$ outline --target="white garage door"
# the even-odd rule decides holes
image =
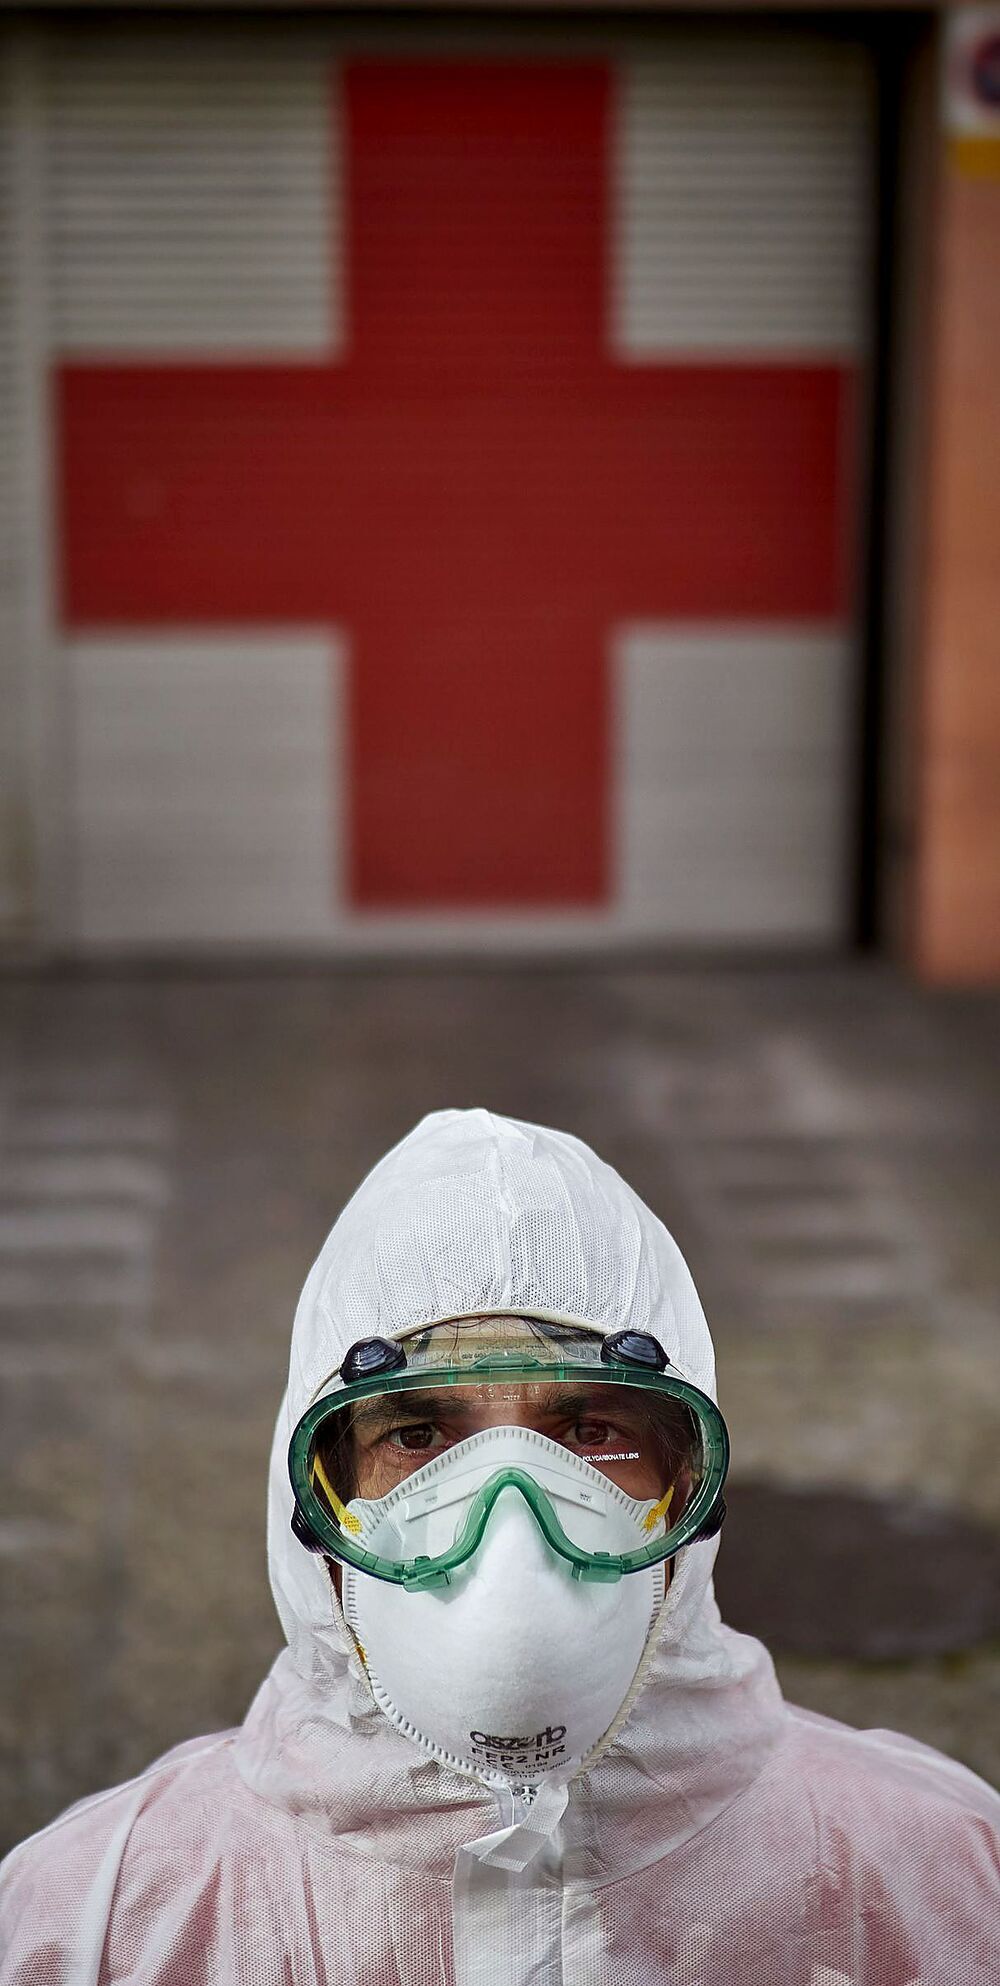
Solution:
[[[41,313],[51,386],[51,497],[32,513],[50,571],[50,662],[66,780],[51,798],[64,865],[52,915],[78,947],[304,946],[337,950],[419,944],[668,941],[842,943],[847,925],[856,659],[856,591],[869,183],[869,65],[862,49],[793,28],[588,34],[585,44],[526,30],[491,37],[351,34],[306,22],[188,22],[40,34],[32,108],[40,133],[32,198],[42,241]],[[7,486],[26,472],[9,448]]]

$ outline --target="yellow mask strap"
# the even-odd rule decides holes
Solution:
[[[360,1519],[348,1510],[333,1488],[318,1456],[314,1456],[312,1466],[313,1481],[318,1480],[325,1496],[336,1517],[344,1530],[355,1535],[361,1533],[363,1527]]]
[[[643,1521],[644,1530],[652,1532],[660,1521],[665,1517],[671,1503],[674,1493],[674,1485],[672,1485],[663,1498],[651,1508]]]

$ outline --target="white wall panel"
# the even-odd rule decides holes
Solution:
[[[20,534],[18,467],[21,447],[18,398],[19,351],[16,299],[17,284],[15,121],[11,51],[0,39],[0,614],[9,610],[16,591],[16,557]]]
[[[0,936],[24,941],[46,934],[57,924],[62,785],[61,734],[49,622],[49,508],[42,102],[39,55],[40,35],[34,23],[0,23]]]
[[[17,933],[25,918],[29,848],[26,763],[25,680],[28,637],[26,622],[26,568],[29,551],[24,495],[28,480],[24,380],[25,366],[24,329],[20,308],[22,208],[23,200],[19,167],[18,61],[10,30],[0,32],[0,934]]]
[[[339,346],[342,331],[338,122],[333,71],[305,37],[271,32],[262,35],[242,19],[223,36],[207,34],[200,20],[176,29],[124,34],[94,29],[53,41],[49,67],[49,195],[53,342],[63,353],[188,356],[203,352],[323,354]]]
[[[705,941],[789,939],[835,941],[843,931],[845,892],[845,773],[851,709],[851,643],[844,632],[784,627],[677,629],[645,626],[623,631],[617,646],[615,688],[617,708],[618,880],[622,923],[635,933]]]
[[[16,298],[18,276],[15,113],[13,65],[9,36],[0,37],[0,708],[5,714],[0,730],[0,931],[16,926],[20,905],[18,873],[23,857],[24,824],[19,803],[24,749],[22,699],[24,523],[19,499],[24,479],[24,439],[21,421],[21,357]]]
[[[293,633],[87,637],[67,643],[66,659],[73,690],[73,795],[77,856],[77,938],[84,943],[305,942],[328,935],[339,895],[343,647],[333,637]]]
[[[679,354],[842,354],[856,352],[863,333],[864,268],[870,200],[868,68],[859,49],[784,32],[773,37],[713,29],[711,35],[676,36],[662,52],[624,59],[619,102],[616,253],[613,310],[616,343],[622,355],[647,360]]]

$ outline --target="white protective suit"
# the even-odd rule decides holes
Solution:
[[[426,1756],[375,1707],[322,1563],[293,1539],[286,1451],[294,1423],[353,1341],[471,1312],[542,1312],[655,1334],[679,1373],[713,1392],[713,1347],[689,1272],[672,1238],[615,1173],[574,1138],[474,1111],[432,1115],[378,1165],[340,1217],[307,1281],[295,1319],[288,1390],[278,1418],[270,1474],[269,1557],[273,1592],[288,1642],[240,1728],[180,1745],[131,1783],[83,1802],[13,1853],[5,1865],[0,1941],[2,1986],[433,1986],[826,1986],[985,1986],[1000,1979],[997,1860],[1000,1800],[969,1772],[922,1746],[887,1732],[861,1733],[784,1705],[765,1648],[721,1625],[711,1586],[715,1540],[682,1551],[625,1724],[565,1790],[545,1785],[529,1808]]]

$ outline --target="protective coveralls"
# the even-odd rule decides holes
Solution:
[[[288,1641],[240,1728],[180,1745],[131,1783],[84,1801],[14,1852],[4,1867],[0,1937],[2,1986],[223,1986],[758,1986],[983,1986],[1000,1978],[997,1854],[1000,1800],[969,1772],[915,1742],[886,1732],[861,1733],[785,1705],[764,1647],[722,1626],[711,1588],[716,1540],[681,1551],[624,1722],[567,1786],[543,1785],[532,1803],[427,1757],[376,1705],[321,1557],[308,1553],[290,1531],[289,1437],[301,1413],[353,1342],[479,1312],[573,1316],[607,1331],[628,1325],[656,1336],[675,1367],[709,1394],[714,1384],[712,1343],[690,1275],[672,1238],[615,1173],[569,1137],[473,1111],[436,1113],[377,1166],[339,1219],[307,1281],[295,1318],[288,1389],[278,1417],[270,1474],[268,1550],[273,1594]],[[407,1593],[397,1595],[404,1634]]]

